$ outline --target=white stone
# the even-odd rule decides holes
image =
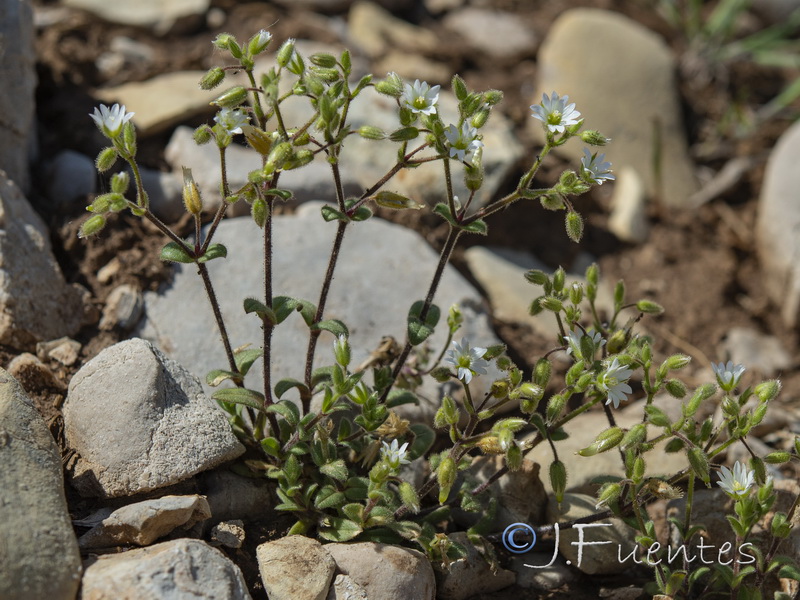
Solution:
[[[158,218],[167,223],[173,223],[179,220],[185,213],[182,197],[183,181],[180,168],[175,172],[162,172],[140,167],[140,172],[143,186],[148,195],[151,210]]]
[[[81,564],[77,542],[70,520],[64,492],[61,454],[44,420],[18,383],[4,370],[0,368],[0,457],[3,467],[0,471],[0,598],[46,598],[50,600],[74,600],[80,582]]]
[[[70,150],[65,150],[58,153],[47,168],[46,185],[48,198],[56,205],[69,206],[72,201],[78,198],[82,199],[95,192],[97,173],[92,159],[80,153]]]
[[[800,225],[800,205],[797,201],[797,191],[800,187],[800,172],[796,167],[796,158],[800,150],[800,121],[784,132],[769,157],[763,185],[760,193],[756,231],[757,250],[763,271],[761,280],[768,294],[780,311],[784,323],[790,327],[797,327],[800,315],[800,240],[796,234]]]
[[[293,535],[259,545],[256,552],[262,581],[270,600],[325,600],[336,568],[334,560],[324,547],[316,540],[299,535]]]
[[[382,55],[391,47],[399,47],[409,51],[420,52],[433,52],[441,43],[432,31],[414,25],[399,18],[393,16],[390,12],[371,2],[359,0],[352,5],[349,14],[348,25],[349,37],[365,55],[371,58],[376,58]]]
[[[531,53],[536,48],[537,39],[535,34],[518,16],[508,12],[468,7],[453,12],[444,17],[443,25],[475,50],[493,59],[510,60]]]
[[[543,93],[567,95],[585,120],[584,129],[598,130],[613,141],[601,150],[617,172],[625,165],[634,168],[644,180],[648,196],[660,199],[667,207],[688,208],[688,199],[697,189],[693,165],[689,157],[674,74],[673,53],[658,35],[620,14],[604,10],[579,8],[564,12],[552,25],[539,50],[537,92],[530,104],[540,103]],[[581,140],[572,140],[557,150],[577,163],[582,155]],[[530,117],[529,126],[538,139],[543,139],[542,122]],[[655,177],[654,158],[660,156],[660,181]]]
[[[640,244],[644,243],[647,239],[649,231],[649,223],[647,217],[647,201],[644,183],[636,170],[628,166],[623,166],[617,174],[612,200],[612,209],[608,224],[608,229],[622,241]]]
[[[324,317],[340,319],[349,326],[353,366],[362,363],[385,335],[392,335],[402,343],[406,336],[408,310],[415,301],[424,298],[439,257],[415,232],[377,218],[350,226],[345,237]],[[192,268],[177,267],[172,284],[156,293],[145,293],[146,318],[140,332],[201,377],[214,368],[227,368],[227,362],[200,280]],[[245,315],[241,306],[245,297],[263,297],[261,266],[262,234],[250,218],[223,220],[214,239],[228,247],[228,258],[207,263],[233,348],[249,343],[261,347],[261,332],[254,315]],[[316,303],[337,225],[322,220],[318,203],[303,204],[295,215],[274,218],[273,295],[287,295]],[[466,319],[457,337],[467,336],[473,345],[488,346],[498,342],[482,310],[480,294],[452,267],[447,267],[434,300],[442,312],[442,322],[430,338],[431,348],[440,348],[446,341],[446,312],[453,303],[461,304]],[[273,331],[272,382],[288,377],[302,379],[308,338],[308,328],[298,313],[289,317]],[[422,388],[429,399],[419,408],[419,418],[431,417],[439,405],[441,387],[434,385]],[[319,340],[316,367],[333,363],[332,335],[324,331]],[[249,377],[250,385],[260,388],[261,361],[256,362]],[[187,310],[206,323],[206,327],[187,326]],[[491,382],[491,375],[473,379],[473,393]],[[285,397],[295,397],[291,391]]]
[[[100,556],[86,568],[82,583],[80,600],[118,600],[122,598],[150,598],[162,600],[251,600],[241,570],[218,550],[199,540],[178,539],[131,551]]]
[[[88,315],[84,308],[83,297],[86,291],[75,285],[67,285],[51,249],[47,227],[28,202],[19,189],[4,172],[0,171],[0,254],[0,343],[23,349],[32,348],[37,342],[74,334],[88,321]]]
[[[369,600],[366,590],[354,581],[351,577],[339,573],[334,580],[333,584],[330,588],[326,600]]]
[[[123,284],[116,287],[109,293],[99,326],[100,330],[111,330],[117,327],[123,330],[128,330],[134,327],[141,317],[143,310],[143,296],[139,289],[129,284]]]
[[[182,496],[169,495],[154,499],[129,504],[116,510],[80,537],[78,541],[82,550],[134,544],[140,546],[146,546],[176,530],[185,530],[191,528],[194,524],[210,518],[211,512],[207,501],[204,497],[196,495]]]
[[[66,366],[70,366],[77,361],[82,345],[74,339],[63,337],[56,340],[36,343],[36,351],[37,355],[41,360],[52,359],[57,361]]]
[[[418,551],[391,545],[371,542],[359,542],[361,543],[343,544],[339,543],[327,544],[325,548],[335,560],[338,571],[346,575],[365,589],[370,600],[434,600],[436,593],[436,585],[433,570],[430,563],[424,555]]]
[[[90,12],[109,22],[152,29],[159,34],[167,33],[178,20],[194,17],[201,17],[209,8],[210,0],[137,0],[137,2],[110,2],[102,0],[65,0],[63,5]]]
[[[240,455],[244,450],[231,431],[224,414],[205,396],[199,383],[181,366],[140,338],[124,341],[104,350],[87,364],[72,378],[63,411],[67,444],[80,455],[73,474],[73,482],[83,493],[111,497],[136,494],[173,484]]]

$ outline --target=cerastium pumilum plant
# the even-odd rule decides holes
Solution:
[[[534,188],[535,176],[547,154],[575,137],[594,147],[610,141],[596,131],[581,131],[584,120],[568,98],[552,92],[531,108],[546,133],[542,149],[511,193],[479,207],[474,198],[484,183],[482,132],[503,95],[500,91],[471,92],[457,75],[451,83],[460,111],[457,122],[445,122],[438,113],[439,86],[405,81],[392,72],[376,83],[370,74],[352,82],[350,53],[301,56],[290,39],[277,50],[272,68],[256,74],[256,58],[268,50],[273,36],[262,30],[243,45],[224,33],[213,44],[232,58],[234,64],[211,69],[199,83],[205,90],[220,86],[231,73],[244,72],[245,83],[231,87],[216,97],[214,124],[197,127],[194,140],[218,147],[221,173],[221,200],[208,227],[201,228],[204,201],[188,167],[184,171],[183,204],[195,223],[193,239],[183,239],[151,212],[138,167],[135,128],[125,106],[101,107],[91,116],[111,143],[96,159],[99,171],[108,171],[121,158],[134,177],[123,171],[111,175],[111,192],[97,197],[87,209],[94,214],[82,225],[81,236],[95,235],[104,227],[107,213],[128,211],[151,222],[169,238],[160,258],[196,266],[211,305],[228,360],[227,367],[207,374],[208,385],[232,384],[213,393],[238,436],[261,455],[247,464],[277,481],[278,508],[297,517],[289,533],[309,533],[333,541],[368,540],[417,543],[432,560],[447,564],[465,551],[438,529],[454,505],[486,515],[467,533],[492,563],[495,557],[486,537],[496,502],[488,488],[508,471],[520,468],[525,452],[543,442],[553,448],[549,476],[559,503],[567,487],[567,468],[556,450],[566,424],[597,405],[605,411],[609,425],[580,455],[587,457],[617,449],[626,477],[606,477],[599,490],[597,520],[616,514],[626,519],[653,564],[658,590],[666,597],[691,596],[700,585],[711,591],[725,584],[733,598],[758,598],[769,573],[798,576],[777,553],[779,541],[789,535],[797,503],[772,519],[769,545],[751,548],[757,559],[745,568],[656,562],[654,525],[643,508],[650,500],[687,493],[686,518],[676,524],[684,542],[699,533],[691,518],[695,482],[712,483],[713,459],[759,424],[781,385],[773,380],[735,394],[743,367],[723,364],[716,370],[725,417],[721,423],[694,420],[699,407],[714,396],[718,387],[710,382],[691,392],[672,375],[690,362],[687,356],[673,355],[659,364],[654,360],[650,340],[633,331],[639,316],[662,312],[658,305],[648,300],[627,304],[623,282],[616,284],[612,315],[602,315],[596,304],[600,282],[596,264],[587,269],[585,283],[567,284],[563,268],[550,275],[533,269],[526,278],[542,290],[531,306],[531,314],[552,311],[560,332],[552,350],[536,362],[529,377],[498,347],[473,347],[468,340],[454,341],[464,319],[458,307],[451,307],[446,314],[447,342],[438,354],[425,344],[443,316],[434,299],[445,267],[461,236],[487,233],[486,219],[518,202],[537,200],[548,210],[564,210],[567,235],[577,243],[583,235],[583,221],[569,199],[614,178],[604,156],[586,148],[578,170],[565,170],[553,187]],[[344,235],[372,217],[371,204],[398,210],[422,209],[416,202],[390,190],[393,176],[428,162],[441,163],[443,201],[432,208],[449,226],[435,272],[421,275],[430,282],[426,294],[409,308],[406,341],[371,364],[371,379],[352,365],[347,325],[326,317],[326,305]],[[327,160],[332,174],[331,198],[320,214],[337,229],[317,302],[278,295],[272,285],[274,208],[293,194],[280,185],[282,172],[307,166],[319,154]],[[263,297],[244,299],[244,308],[263,328],[263,347],[233,349],[205,263],[228,257],[226,248],[212,239],[229,206],[244,201],[263,236]],[[722,487],[736,498],[736,516],[730,518],[738,543],[744,544],[776,498],[763,464],[796,460],[800,442],[792,453],[776,452],[722,475]],[[374,184],[357,197],[345,197],[340,170],[341,150],[352,135],[395,146],[398,158]],[[297,378],[271,381],[271,343],[273,330],[297,311],[310,329],[305,364],[297,366]],[[429,454],[436,435],[430,427],[401,418],[394,408],[418,401],[415,392],[424,376],[460,384],[464,400],[443,396],[432,426],[447,432],[450,442],[444,450]],[[353,129],[348,120],[351,104],[361,94],[376,92],[395,99],[399,126],[390,133],[368,125]],[[242,187],[232,190],[226,176],[226,151],[239,135],[262,160]],[[670,477],[646,476],[644,456],[663,440],[669,452],[686,452],[688,467]],[[629,380],[641,373],[642,422],[626,430],[616,425],[613,411],[634,392]],[[459,475],[479,453],[503,456],[504,464],[488,481],[476,486]],[[403,464],[427,456],[431,474],[418,489],[402,478]],[[315,350],[323,332],[333,334],[335,364],[314,369]],[[674,422],[652,402],[663,390],[683,403],[682,417]],[[313,113],[304,123],[287,123],[283,111],[289,102],[309,102]],[[502,373],[481,396],[473,396],[472,379],[487,375],[490,362]],[[564,350],[573,364],[556,384],[551,355]],[[258,390],[244,385],[248,372],[257,359],[263,361],[263,380]],[[469,194],[462,202],[453,193],[453,176],[462,177]],[[291,389],[299,393],[299,404],[284,398]],[[742,410],[750,398],[758,399],[755,410]],[[624,310],[639,315],[622,323]],[[319,397],[318,410],[311,411],[312,397]]]

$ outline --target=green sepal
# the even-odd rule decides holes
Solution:
[[[328,320],[324,320],[314,324],[311,327],[312,330],[322,330],[327,331],[338,337],[343,335],[345,336],[349,336],[349,331],[346,325],[341,321],[337,319],[330,319]]]
[[[304,383],[298,380],[290,378],[283,378],[275,386],[274,390],[277,398],[280,399],[289,389],[296,388],[300,391],[301,397],[305,394],[311,394]]]
[[[263,355],[263,350],[260,348],[246,348],[235,352],[234,353],[234,361],[242,376],[246,375],[254,362]]]
[[[219,243],[214,243],[209,246],[204,254],[198,258],[198,263],[204,263],[217,258],[227,258],[227,248],[223,244]]]
[[[348,519],[337,517],[327,517],[326,521],[330,525],[325,527],[320,527],[319,532],[319,536],[324,539],[335,542],[345,542],[355,538],[364,530],[355,522]]]
[[[241,404],[259,410],[264,410],[264,395],[256,391],[237,387],[235,388],[228,388],[217,390],[212,394],[212,398],[218,401],[237,404]]]
[[[177,242],[170,242],[162,248],[160,255],[160,259],[165,262],[175,262],[187,264],[189,263],[193,263],[195,259],[182,247]]]

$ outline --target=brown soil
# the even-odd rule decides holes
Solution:
[[[499,215],[491,222],[488,239],[467,239],[464,246],[481,243],[530,251],[551,266],[570,266],[580,249],[597,257],[603,276],[612,281],[624,277],[630,298],[649,297],[664,305],[667,313],[648,322],[647,328],[661,340],[656,348],[662,355],[680,351],[692,355],[699,366],[720,358],[716,347],[731,326],[750,326],[777,337],[793,356],[798,353],[798,334],[782,325],[761,284],[760,267],[754,251],[753,233],[765,154],[800,111],[799,102],[744,137],[726,122],[734,105],[748,115],[771,98],[799,72],[738,63],[720,71],[705,71],[705,79],[687,67],[681,70],[681,85],[688,132],[697,164],[717,170],[731,157],[754,156],[760,161],[735,188],[696,211],[680,213],[652,210],[652,230],[646,245],[626,245],[607,232],[608,189],[576,201],[587,220],[586,237],[580,248],[568,241],[562,230],[562,215],[539,210],[515,211]],[[39,31],[37,44],[39,86],[37,96],[42,160],[67,147],[94,156],[103,142],[86,117],[95,104],[92,89],[125,81],[141,80],[172,70],[206,68],[214,64],[209,43],[219,31],[200,26],[162,38],[139,29],[104,23],[85,13],[71,12],[68,19]],[[142,289],[156,289],[171,273],[157,257],[164,240],[156,230],[129,216],[117,217],[99,238],[80,242],[75,235],[83,214],[80,206],[53,210],[37,190],[31,198],[50,227],[56,255],[68,280],[86,285],[99,309],[112,288],[122,283],[134,283]],[[537,65],[533,56],[501,70],[470,58],[462,47],[444,45],[435,58],[449,62],[475,89],[498,88],[507,93],[502,108],[524,133]],[[314,15],[265,3],[212,0],[229,15],[224,29],[243,39],[259,28],[270,28],[278,41],[291,36],[335,43],[335,37]],[[568,7],[595,6],[620,11],[662,35],[680,57],[686,56],[686,41],[654,12],[651,5],[635,0],[560,0],[534,3],[517,0],[495,0],[494,6],[516,12],[542,39],[554,18]],[[125,336],[120,332],[103,332],[89,326],[75,337],[84,344],[79,363],[67,369],[54,361],[47,363],[64,385],[55,387],[30,380],[23,383],[58,430],[58,411],[70,376],[88,359]],[[94,65],[114,37],[123,35],[145,43],[155,51],[155,61],[105,78]],[[518,588],[481,596],[484,600],[551,598],[603,598],[602,587],[614,588],[630,583],[623,578],[608,580],[583,578],[575,585],[546,596]],[[495,322],[496,329],[517,362],[528,367],[550,348],[525,325]],[[253,560],[255,544],[283,533],[262,523],[248,532],[248,560],[239,552],[230,553],[242,565],[255,598],[265,598]],[[435,248],[442,244],[446,230],[438,217],[422,213],[403,216],[380,214],[418,230]],[[141,141],[141,161],[156,169],[165,165],[162,153],[168,134]],[[779,374],[785,387],[779,401],[797,406],[800,374],[794,369]],[[442,25],[420,8],[411,8],[401,14],[408,20],[439,30]],[[120,267],[108,280],[98,281],[97,271],[114,259]],[[540,178],[546,184],[562,166],[556,160],[546,163]],[[0,364],[6,366],[19,350],[0,347]],[[461,249],[454,256],[454,264],[468,276]],[[35,6],[52,8],[53,1],[34,0]],[[533,156],[535,146],[523,138]]]

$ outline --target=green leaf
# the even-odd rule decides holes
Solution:
[[[246,348],[234,352],[234,360],[243,377],[249,371],[255,361],[263,355],[263,350],[259,348]]]
[[[202,256],[198,258],[198,263],[204,263],[217,258],[227,258],[227,248],[223,244],[219,243],[214,243],[209,246],[206,251]]]
[[[364,530],[355,522],[347,519],[336,517],[328,517],[326,520],[329,526],[320,528],[319,533],[320,537],[327,540],[337,542],[343,542],[348,541],[358,536]]]
[[[779,578],[794,579],[792,580],[800,581],[800,569],[797,565],[790,564],[785,565],[779,570],[778,575]]]
[[[338,491],[332,486],[325,486],[320,489],[315,498],[314,505],[319,509],[338,508],[347,503],[347,500],[344,493]]]
[[[425,455],[432,446],[435,440],[435,433],[431,428],[424,424],[420,423],[414,423],[409,428],[414,434],[414,438],[408,451],[410,461]]]
[[[309,327],[313,324],[316,311],[315,305],[309,301],[283,296],[278,296],[273,299],[272,304],[278,324],[284,320],[294,311],[300,312],[304,320]]]
[[[160,259],[165,262],[175,262],[187,264],[194,262],[194,259],[185,249],[175,242],[170,242],[162,248],[160,255]]]
[[[292,198],[293,192],[289,190],[285,189],[274,188],[272,189],[266,190],[263,192],[265,196],[275,196],[279,198],[283,201],[287,201]]]
[[[281,445],[278,439],[271,437],[263,438],[260,443],[263,450],[267,453],[277,458],[281,458]]]
[[[350,222],[350,218],[344,213],[336,209],[329,205],[324,205],[321,209],[321,213],[323,218],[326,222],[330,222],[336,220],[338,220],[346,223]]]
[[[215,387],[224,381],[229,379],[239,383],[242,379],[242,375],[226,370],[216,369],[209,372],[206,377],[206,383],[210,386]]]
[[[337,319],[327,319],[314,324],[311,327],[312,330],[323,330],[328,331],[338,337],[343,335],[348,337],[349,331],[346,325],[341,321]]]
[[[476,219],[476,220],[466,225],[459,227],[464,231],[471,233],[475,233],[484,236],[488,234],[488,227],[486,223],[481,219]]]
[[[276,397],[280,399],[287,391],[293,388],[297,388],[300,392],[302,397],[303,392],[309,393],[308,389],[302,381],[290,378],[286,378],[281,380],[276,384],[274,389],[275,391]]]
[[[348,478],[348,469],[343,459],[338,459],[321,466],[319,469],[320,472],[332,478],[342,482],[346,481]]]
[[[452,214],[448,205],[444,203],[438,203],[433,210],[434,213],[439,215],[454,227],[458,227],[458,224]]]
[[[327,366],[315,369],[312,374],[311,384],[313,388],[322,383],[332,382],[332,374],[336,366]]]
[[[427,314],[423,322],[420,318],[421,312],[424,305],[424,301],[416,301],[409,310],[408,319],[408,332],[409,340],[413,346],[419,345],[427,339],[434,331],[434,329],[440,318],[440,309],[435,304],[431,304]]]
[[[687,456],[690,464],[696,475],[707,484],[710,482],[710,475],[708,458],[701,448],[697,447],[692,447],[687,452]]]
[[[388,395],[386,403],[387,408],[392,408],[406,404],[419,404],[419,399],[412,391],[397,388],[393,388]]]
[[[372,217],[373,213],[369,207],[365,206],[361,206],[354,211],[351,217],[352,221],[357,222],[361,222],[366,220]]]
[[[229,403],[240,404],[259,410],[264,410],[264,395],[258,392],[244,388],[229,388],[217,390],[211,396],[216,400]]]
[[[410,126],[398,129],[389,134],[389,139],[396,142],[413,140],[419,136],[419,130],[415,127]]]
[[[244,301],[244,310],[246,314],[256,313],[263,321],[269,321],[272,325],[276,325],[279,322],[275,312],[261,301],[254,298],[246,298]]]
[[[282,400],[265,408],[269,412],[273,412],[280,415],[292,426],[296,426],[300,420],[300,413],[298,407],[293,402],[286,400]]]

